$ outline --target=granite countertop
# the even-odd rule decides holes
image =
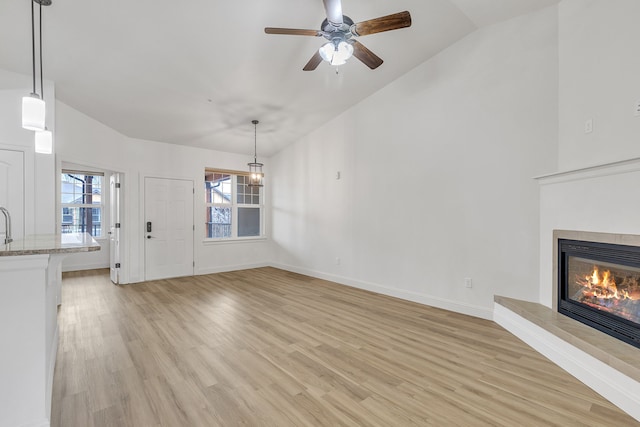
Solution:
[[[0,244],[0,257],[5,256],[17,256],[47,254],[55,254],[85,252],[97,251],[101,248],[99,243],[97,243],[89,233],[67,233],[65,234],[49,234],[31,235],[24,238],[15,240],[8,244]]]

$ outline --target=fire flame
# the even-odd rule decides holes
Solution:
[[[578,278],[577,283],[585,288],[582,291],[584,296],[603,299],[630,300],[640,300],[640,285],[637,280],[629,280],[625,279],[620,285],[616,284],[615,279],[609,270],[605,270],[601,274],[598,268],[594,266],[592,273],[582,278]]]

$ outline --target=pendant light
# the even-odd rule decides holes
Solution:
[[[32,54],[32,93],[28,96],[23,97],[22,102],[22,126],[24,129],[36,131],[43,131],[45,127],[45,102],[36,91],[35,47],[34,9],[34,2],[38,2],[45,5],[51,4],[51,0],[33,0],[31,3],[31,18]]]
[[[262,170],[263,164],[257,162],[257,124],[260,122],[257,120],[251,120],[254,125],[254,162],[248,163],[250,174],[248,187],[263,187],[263,174]]]
[[[35,152],[43,154],[52,154],[53,148],[53,139],[52,132],[48,130],[45,122],[44,130],[35,132]],[[43,101],[44,99],[43,74],[42,49],[42,5],[50,5],[52,0],[33,0],[39,3],[40,7],[39,14],[39,43],[40,65],[40,91]]]

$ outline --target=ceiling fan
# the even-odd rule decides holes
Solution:
[[[405,11],[357,23],[353,22],[351,18],[342,14],[341,0],[323,0],[327,18],[322,22],[320,30],[297,29],[266,27],[265,34],[297,35],[323,37],[328,40],[313,56],[304,67],[303,71],[314,71],[323,59],[335,66],[342,65],[353,55],[371,69],[377,69],[384,61],[354,38],[411,26],[411,17],[409,12]]]

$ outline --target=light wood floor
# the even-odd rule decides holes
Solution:
[[[60,310],[60,341],[54,381],[52,420],[53,427],[128,426],[432,426],[576,426],[630,426],[638,423],[494,323],[270,268],[245,271],[158,281],[118,287],[110,283],[107,270],[70,273],[63,279],[63,304]]]

